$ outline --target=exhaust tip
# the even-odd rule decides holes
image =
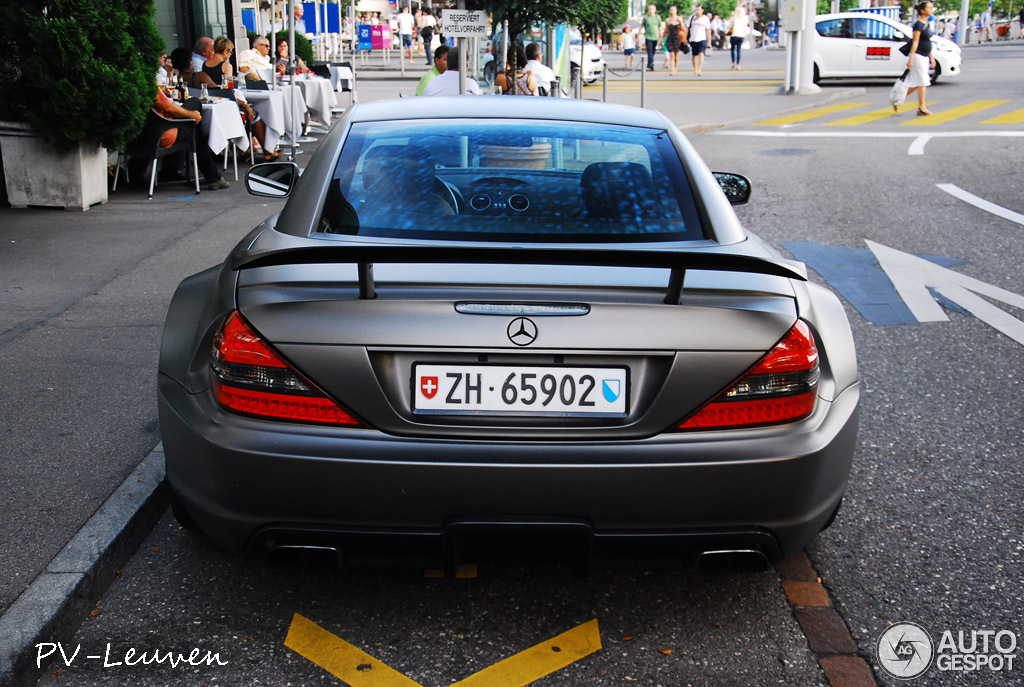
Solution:
[[[273,546],[266,554],[264,563],[270,567],[304,567],[342,568],[342,554],[338,549],[332,546],[293,544],[281,544]]]
[[[712,572],[741,572],[745,573],[764,572],[770,568],[771,564],[767,556],[761,551],[757,549],[718,549],[704,551],[699,555],[696,566],[698,570]]]

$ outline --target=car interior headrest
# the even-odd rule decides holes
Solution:
[[[653,213],[655,208],[654,189],[650,172],[641,164],[630,162],[597,162],[589,165],[585,168],[581,177],[581,191],[588,216],[602,218],[639,218]]]

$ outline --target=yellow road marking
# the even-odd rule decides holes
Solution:
[[[416,682],[302,616],[295,613],[284,645],[314,663],[352,687],[423,687]]]
[[[982,121],[981,124],[1015,124],[1024,123],[1024,109],[1020,109],[997,117]]]
[[[594,619],[575,628],[497,663],[453,684],[451,687],[522,687],[565,667],[597,651],[602,648],[598,626],[598,621]]]
[[[297,613],[293,617],[284,645],[352,687],[423,687],[420,684]],[[516,654],[455,683],[450,687],[524,687],[585,657],[602,649],[597,618],[555,637]]]
[[[870,104],[866,102],[857,102],[853,103],[844,103],[827,106],[767,120],[756,123],[760,126],[781,126],[805,121],[823,116],[856,108]]]
[[[902,126],[912,125],[923,126],[929,126],[944,123],[971,114],[1010,102],[1006,100],[984,100],[972,103],[933,114],[928,116],[918,117],[912,121],[901,123]]]
[[[900,106],[897,113],[890,107],[855,116],[850,117],[833,122],[826,123],[825,126],[853,126],[877,121],[882,119],[911,111],[916,111],[917,105],[916,101],[912,103],[908,102]],[[928,105],[933,104],[929,102]]]

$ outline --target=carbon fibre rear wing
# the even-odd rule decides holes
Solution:
[[[358,265],[359,298],[372,300],[376,295],[373,274],[373,263],[502,264],[535,265],[597,266],[670,269],[665,304],[679,304],[686,272],[688,269],[762,274],[807,281],[806,267],[801,262],[752,254],[744,244],[684,249],[580,248],[467,244],[463,243],[437,244],[336,243],[325,245],[319,241],[316,246],[311,244],[260,251],[236,249],[227,260],[231,270],[287,265],[345,263]]]

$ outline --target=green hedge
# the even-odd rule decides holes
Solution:
[[[7,0],[0,28],[0,118],[28,122],[36,132],[60,148],[70,148],[81,142],[97,142],[111,149],[121,149],[142,127],[146,113],[155,100],[155,74],[164,43],[154,24],[153,0]]]

